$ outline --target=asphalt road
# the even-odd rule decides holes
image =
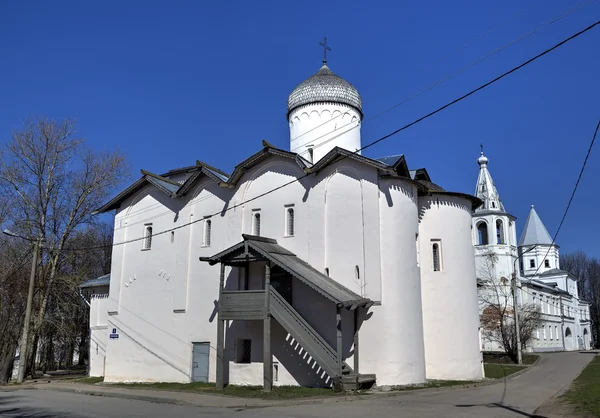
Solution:
[[[232,418],[237,417],[257,418],[262,417],[285,418],[334,417],[354,418],[379,417],[539,417],[548,415],[534,415],[539,407],[568,385],[591,360],[595,353],[574,353],[546,354],[535,368],[517,377],[499,384],[468,389],[409,392],[393,397],[374,395],[371,399],[344,403],[332,403],[240,410],[179,406],[105,397],[101,397],[43,390],[25,390],[9,392],[0,392],[0,417],[39,418],[120,417],[127,418],[178,417],[182,418],[203,416]]]

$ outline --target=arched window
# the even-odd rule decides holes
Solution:
[[[497,220],[496,223],[496,238],[497,244],[505,244],[504,237],[503,223],[501,220]]]
[[[489,241],[488,240],[488,232],[487,225],[485,222],[481,222],[477,224],[478,236],[478,245],[488,245]]]
[[[572,335],[571,332],[570,328],[567,327],[565,332],[565,336],[568,337]]]
[[[295,232],[294,223],[294,208],[290,207],[286,210],[287,223],[286,221],[286,235],[289,236],[293,236]]]
[[[325,270],[325,274],[328,278],[329,276],[329,268],[326,267]]]
[[[544,265],[546,268],[550,268],[550,260],[546,259],[544,261]]]
[[[260,236],[260,221],[261,221],[259,212],[258,212],[253,215],[253,235]]]
[[[210,246],[211,244],[211,238],[212,222],[209,218],[205,220],[204,237],[204,246]]]
[[[434,272],[435,271],[439,271],[441,270],[440,265],[440,251],[439,244],[437,243],[433,243],[432,246],[433,267]]]
[[[152,241],[152,235],[153,231],[152,224],[146,224],[145,227],[145,231],[144,238],[145,236],[144,242],[143,249],[147,250],[151,249]]]

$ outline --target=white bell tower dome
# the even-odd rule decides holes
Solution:
[[[330,151],[337,146],[353,152],[361,149],[360,125],[363,117],[362,110],[362,100],[356,88],[350,83],[333,73],[327,65],[325,58],[319,71],[296,87],[289,96],[287,117],[290,129],[290,151],[297,153],[309,161],[315,163]]]

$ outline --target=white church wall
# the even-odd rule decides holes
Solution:
[[[419,212],[421,220],[419,231],[421,262],[421,281],[422,287],[423,321],[427,378],[437,379],[477,380],[482,378],[481,356],[479,338],[479,317],[474,255],[471,243],[471,203],[465,198],[446,195],[435,195],[430,197],[421,197]],[[434,263],[433,245],[438,244],[439,256],[439,269]]]
[[[107,340],[105,381],[189,381],[190,363],[190,345],[173,331],[173,284],[178,274],[174,252],[166,250],[172,245],[170,233],[152,236],[151,249],[145,249],[145,240],[138,240],[114,247],[114,256],[111,271],[111,286],[109,298],[112,308],[108,318],[108,331],[116,330],[119,338]],[[117,236],[126,241],[144,236],[146,225],[151,224],[154,233],[169,229],[181,222],[180,213],[182,202],[170,199],[154,188],[148,186],[127,202],[117,218]],[[122,263],[124,253],[128,262]]]
[[[92,296],[90,303],[90,335],[89,358],[89,376],[94,377],[104,376],[105,359],[106,353],[106,348],[108,337],[108,294],[97,294]]]
[[[372,307],[370,311],[371,318],[363,324],[360,334],[360,371],[368,373],[377,373],[377,385],[393,385],[425,382],[425,364],[423,338],[420,272],[417,260],[416,240],[418,229],[417,191],[414,185],[406,181],[401,180],[381,179],[379,186],[379,227],[381,251],[378,262],[381,266],[381,305]]]
[[[352,151],[356,151],[361,148],[360,133],[361,115],[357,110],[344,104],[328,103],[317,103],[300,107],[292,111],[289,116],[290,140],[290,150],[299,154],[309,161],[316,162],[336,146]],[[313,148],[313,154],[312,159],[308,149]]]

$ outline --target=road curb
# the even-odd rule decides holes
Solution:
[[[7,391],[26,390],[44,390],[93,396],[119,398],[149,402],[185,406],[216,408],[224,408],[237,410],[304,405],[358,401],[367,399],[395,397],[422,392],[439,392],[449,390],[457,390],[494,385],[519,376],[536,366],[542,357],[539,357],[533,364],[502,379],[489,380],[468,384],[461,384],[450,386],[400,390],[385,392],[367,392],[356,395],[315,398],[275,401],[265,401],[265,403],[255,404],[242,403],[231,405],[202,405],[201,403],[172,398],[130,393],[108,392],[101,390],[60,387],[46,387],[42,384],[8,389]],[[212,396],[226,398],[234,398],[218,394],[209,394]],[[193,392],[177,392],[163,391],[167,393],[182,393],[193,394]],[[121,389],[129,391],[126,387]],[[194,394],[200,396],[204,394]]]

